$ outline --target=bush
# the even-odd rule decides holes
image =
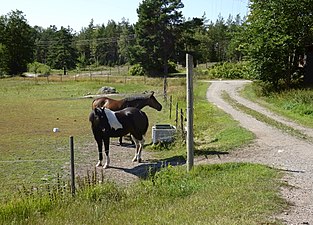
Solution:
[[[50,75],[51,69],[49,66],[38,62],[35,62],[28,64],[28,72],[29,72],[37,74],[46,75]]]
[[[178,71],[176,68],[177,65],[175,65],[177,64],[171,61],[168,61],[168,72],[171,73],[177,73]]]
[[[206,74],[211,78],[235,79],[253,79],[255,78],[252,72],[251,71],[249,63],[245,61],[241,61],[243,62],[238,62],[234,63],[230,62],[227,62],[216,64],[213,67],[209,68]]]
[[[145,71],[143,67],[139,64],[136,64],[132,66],[129,70],[129,74],[132,76],[143,76],[145,75]]]

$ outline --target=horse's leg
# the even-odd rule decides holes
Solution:
[[[138,161],[138,157],[139,143],[137,139],[132,135],[131,136],[132,140],[135,142],[136,150],[135,155],[132,161],[134,162]]]
[[[98,147],[98,156],[99,160],[97,164],[96,163],[96,167],[101,167],[102,165],[103,155],[102,151],[103,147],[102,145],[103,145],[101,137],[95,137]]]
[[[104,141],[105,151],[106,157],[106,161],[104,166],[103,167],[104,169],[108,168],[110,163],[109,150],[110,138],[106,138],[105,136]]]
[[[138,163],[141,163],[142,159],[141,158],[141,154],[144,142],[144,139],[140,140],[136,139],[132,134],[131,136],[132,138],[135,143],[136,147],[136,152],[134,157],[132,161],[134,162],[138,161]]]
[[[119,139],[119,144],[122,145],[123,143],[123,137],[122,135]],[[135,144],[132,138],[131,139],[131,143],[134,145]]]
[[[138,158],[138,162],[141,163],[142,162],[141,155],[141,154],[144,144],[145,141],[143,137],[142,140],[139,140],[139,147],[137,155],[139,156],[137,156]]]
[[[119,144],[122,145],[122,141],[123,137],[121,135],[119,138]]]

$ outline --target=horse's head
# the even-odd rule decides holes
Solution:
[[[148,105],[153,108],[159,111],[163,110],[162,109],[162,106],[157,100],[154,96],[154,92],[152,91],[150,96],[149,98]]]
[[[90,113],[89,120],[91,123],[93,128],[103,131],[103,132],[111,128],[109,124],[108,119],[105,112],[105,108],[102,107],[100,108],[97,107]]]

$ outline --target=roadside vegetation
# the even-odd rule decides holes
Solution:
[[[147,180],[125,187],[118,186],[112,183],[108,183],[91,186],[87,186],[74,197],[66,196],[60,192],[56,195],[40,194],[21,196],[13,202],[0,206],[0,218],[3,223],[24,224],[193,224],[197,223],[206,224],[256,224],[272,222],[271,215],[286,206],[277,195],[278,183],[272,181],[279,178],[277,172],[262,165],[228,163],[230,164],[197,166],[188,174],[185,167],[169,167],[161,170]]]
[[[303,125],[313,128],[313,90],[309,88],[296,88],[279,91],[268,91],[267,87],[258,82],[255,82],[246,86],[242,93],[245,97],[264,106],[268,108],[274,112],[287,117]]]
[[[223,98],[235,108],[244,112],[250,115],[258,120],[268,124],[269,125],[274,127],[299,138],[305,139],[311,141],[312,143],[313,139],[312,138],[298,130],[291,127],[273,119],[257,111],[245,106],[244,105],[239,103],[233,99],[227,93],[223,93]],[[270,107],[274,109],[275,106]]]

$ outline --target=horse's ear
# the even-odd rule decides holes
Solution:
[[[154,95],[154,91],[151,91],[151,95],[149,96],[153,96]]]
[[[100,115],[101,113],[101,109],[97,107],[94,109],[95,115]]]

